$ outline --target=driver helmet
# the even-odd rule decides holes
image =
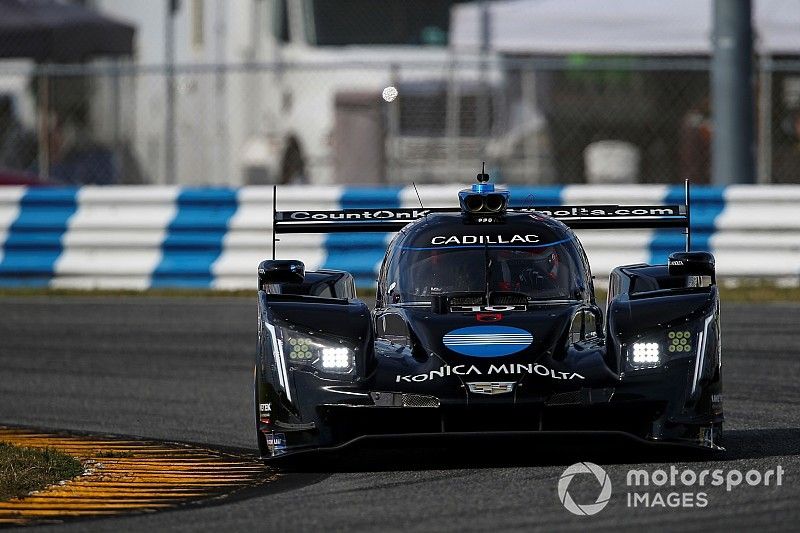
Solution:
[[[498,254],[500,261],[500,266],[497,270],[501,275],[502,280],[498,280],[497,286],[498,290],[518,290],[533,283],[536,276],[557,282],[560,268],[558,254],[553,245],[539,248],[520,250],[511,250]]]
[[[530,254],[528,259],[532,262],[537,271],[542,275],[547,277],[554,281],[558,279],[559,267],[559,258],[556,249],[552,246],[540,248],[535,248]]]

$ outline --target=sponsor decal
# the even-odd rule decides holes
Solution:
[[[540,237],[534,234],[522,235],[516,234],[511,236],[497,235],[474,235],[452,236],[433,236],[430,244],[434,246],[441,245],[464,245],[487,244],[540,244]]]
[[[272,433],[265,435],[266,442],[268,446],[273,452],[277,451],[286,450],[286,439],[284,433]]]
[[[354,221],[365,220],[415,220],[428,214],[431,210],[423,209],[406,209],[402,210],[398,209],[393,210],[387,209],[377,209],[375,210],[351,211],[341,211],[337,212],[323,211],[300,211],[280,213],[282,219],[287,218],[290,220],[310,220],[322,222],[331,221],[354,220]]]
[[[396,383],[424,382],[451,376],[472,376],[495,375],[524,374],[533,374],[559,380],[586,379],[581,374],[574,372],[562,372],[551,369],[541,364],[528,363],[530,364],[518,363],[514,364],[492,364],[484,371],[474,365],[445,365],[436,370],[432,370],[426,373],[396,376]]]
[[[556,218],[577,218],[588,217],[605,218],[609,217],[618,218],[646,216],[647,217],[683,216],[679,205],[630,205],[626,206],[606,205],[578,206],[561,205],[559,206],[513,207],[509,211],[520,213],[534,213]],[[416,220],[431,213],[442,212],[453,212],[453,209],[393,208],[395,209],[347,209],[343,211],[278,211],[276,215],[279,222],[289,221],[312,220],[323,222],[327,221],[352,220]]]
[[[515,382],[511,381],[512,382],[472,382],[466,383],[470,392],[477,394],[493,395],[513,392]]]
[[[542,214],[549,217],[566,219],[581,218],[613,218],[682,216],[679,205],[665,206],[627,206],[595,205],[593,206],[542,206],[527,208],[511,208],[510,212]],[[348,221],[379,220],[390,222],[395,221],[411,221],[419,219],[431,213],[444,212],[441,210],[417,208],[395,208],[391,209],[358,209],[339,211],[319,211],[309,210],[276,212],[276,218],[279,223],[304,222],[313,221],[323,223],[327,222]],[[483,222],[495,221],[494,216],[479,219]]]
[[[533,212],[540,213],[553,218],[566,218],[597,217],[601,218],[610,217],[653,216],[680,216],[680,206],[598,206],[569,206],[547,207],[515,208],[514,210],[520,212]]]
[[[504,316],[500,313],[478,313],[474,316],[478,322],[493,322],[500,321]]]
[[[433,236],[431,245],[421,246],[403,246],[404,250],[424,251],[428,250],[439,250],[451,248],[481,248],[485,247],[494,248],[542,248],[562,244],[573,240],[574,236],[555,241],[541,242],[538,235],[515,235],[511,236],[495,235],[488,235],[478,236],[474,235],[462,236]]]
[[[444,345],[449,349],[459,354],[474,357],[499,357],[511,355],[524,350],[532,344],[533,338],[531,333],[523,329],[506,326],[471,326],[450,331],[443,338]]]
[[[521,311],[527,311],[527,305],[502,305],[480,306],[473,306],[450,306],[450,312],[461,312],[470,313],[474,312],[479,313],[483,312],[492,313],[497,313]]]
[[[266,424],[270,424],[271,420],[271,403],[259,403],[259,418],[261,422]]]

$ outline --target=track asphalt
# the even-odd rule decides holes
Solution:
[[[723,304],[723,362],[727,452],[720,457],[698,457],[618,443],[577,443],[567,447],[535,442],[511,448],[505,443],[482,444],[479,448],[401,450],[363,449],[333,461],[326,472],[285,473],[248,497],[228,503],[151,514],[88,520],[40,528],[55,531],[185,531],[208,530],[257,531],[336,531],[637,530],[726,531],[749,529],[797,531],[800,525],[800,304]],[[256,300],[229,298],[0,297],[0,423],[191,442],[255,452],[252,407],[252,366],[256,326]],[[783,469],[782,485],[733,487],[627,487],[626,480],[629,469],[664,470],[676,469],[739,471]],[[594,516],[573,516],[560,504],[557,489],[559,477],[570,464],[589,460],[606,469],[614,491],[607,507]],[[697,492],[705,492],[705,507],[628,507],[628,492],[666,497],[670,492],[685,493],[697,504]],[[595,478],[579,474],[568,487],[571,497],[578,503],[594,503],[600,488]]]

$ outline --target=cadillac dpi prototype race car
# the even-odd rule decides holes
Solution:
[[[486,174],[478,174],[478,183],[459,193],[460,209],[394,209],[278,212],[274,206],[274,233],[397,231],[380,268],[374,312],[357,299],[353,275],[342,271],[305,272],[302,261],[266,259],[258,268],[259,331],[255,377],[256,430],[260,453],[265,460],[304,451],[337,448],[366,438],[427,435],[495,436],[544,432],[563,434],[611,433],[649,442],[666,442],[719,451],[723,419],[718,291],[712,254],[690,251],[689,185],[684,206],[573,206],[510,208],[508,191],[496,190]],[[588,259],[572,228],[683,228],[687,236],[686,251],[671,254],[667,265],[637,264],[617,267],[611,274],[605,314],[596,301]]]

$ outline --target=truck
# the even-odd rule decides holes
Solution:
[[[490,55],[476,51],[454,53],[448,44],[451,9],[463,0],[403,0],[330,2],[322,0],[200,0],[173,3],[174,12],[122,0],[97,0],[96,4],[105,11],[136,23],[140,37],[135,80],[135,151],[151,182],[199,185],[378,183],[451,182],[472,172],[481,159],[501,160],[509,154],[528,154],[507,141],[496,142],[509,114],[503,106],[503,75]],[[174,18],[174,64],[165,63],[164,16]],[[164,128],[169,82],[174,88],[175,134]],[[166,147],[172,145],[176,155],[175,176],[165,166]]]

